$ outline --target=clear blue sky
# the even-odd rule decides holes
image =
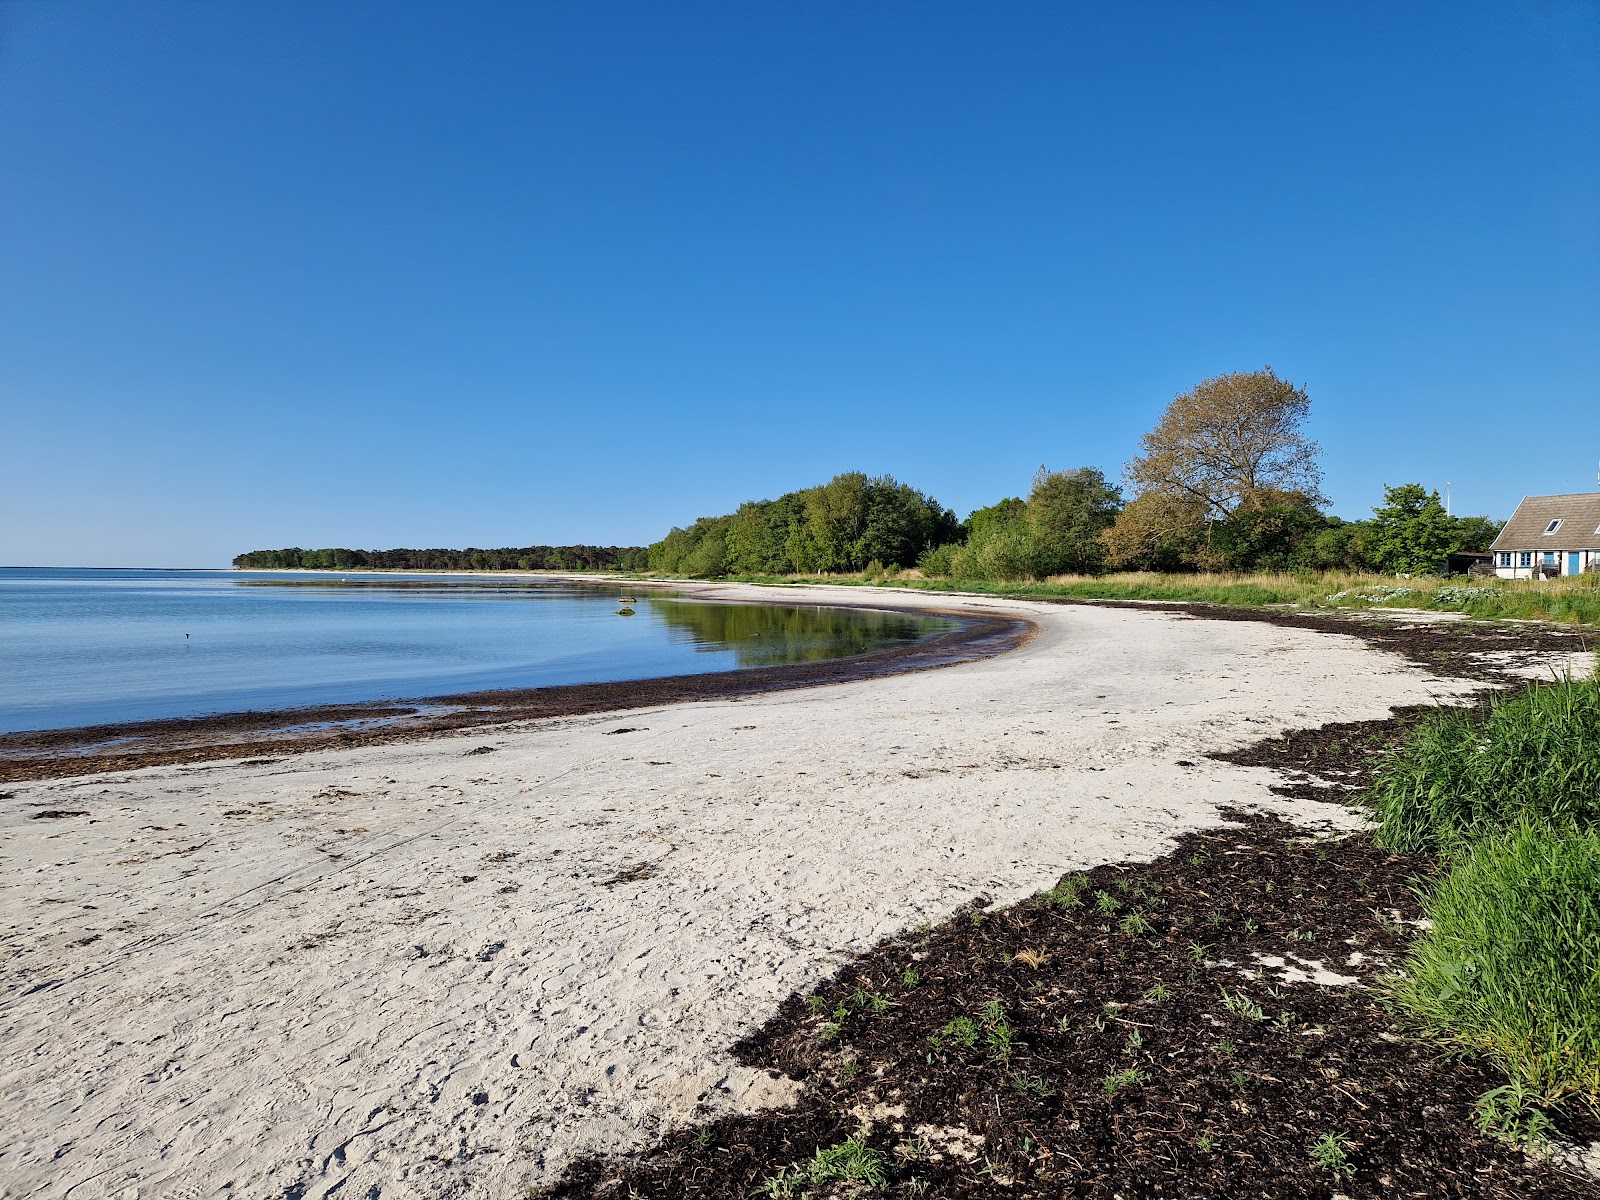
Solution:
[[[1522,493],[1593,489],[1600,450],[1600,6],[1590,2],[1398,3],[490,3],[0,0],[0,564],[218,565],[255,546],[643,543],[688,520],[856,469],[896,474],[962,512],[1024,489],[1037,465],[1119,468],[1173,395],[1212,373],[1270,365],[1310,389],[1334,512],[1363,516],[1387,482],[1453,483],[1457,511],[1507,515]]]

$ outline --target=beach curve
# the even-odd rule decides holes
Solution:
[[[1049,884],[1066,869],[1161,854],[1179,833],[1216,824],[1224,806],[1262,807],[1313,824],[1349,826],[1347,809],[1273,795],[1274,772],[1206,758],[1290,728],[1384,716],[1395,705],[1461,698],[1473,688],[1334,633],[1157,612],[992,599],[979,606],[1036,625],[1039,634],[1011,653],[926,672],[606,713],[552,717],[395,743],[315,751],[260,765],[218,761],[14,784],[5,800],[3,1079],[8,1113],[0,1139],[1,1195],[511,1196],[548,1181],[575,1153],[644,1143],[664,1124],[782,1100],[791,1085],[736,1066],[724,1051],[790,992],[817,982],[846,954],[985,893],[1005,902]],[[858,588],[785,589],[785,594],[859,604]],[[949,605],[949,598],[905,596],[903,604]]]

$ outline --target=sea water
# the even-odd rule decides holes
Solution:
[[[724,604],[607,584],[584,585],[525,578],[260,573],[205,571],[0,568],[0,732],[362,701],[417,698],[483,690],[625,680],[840,658],[912,643],[957,627],[953,619],[795,604]]]

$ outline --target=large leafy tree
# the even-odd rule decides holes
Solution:
[[[1459,545],[1460,533],[1454,520],[1446,514],[1437,491],[1426,490],[1418,482],[1385,488],[1385,503],[1375,509],[1369,528],[1369,555],[1376,566],[1383,570],[1407,573],[1431,573],[1441,570],[1447,557]]]
[[[1322,503],[1319,446],[1302,432],[1311,408],[1306,390],[1278,377],[1269,366],[1260,371],[1227,373],[1210,378],[1172,400],[1158,424],[1141,438],[1141,452],[1125,468],[1125,480],[1141,494],[1155,490],[1203,503],[1208,517],[1223,519],[1242,507],[1258,505],[1293,492],[1314,503]]]
[[[1140,439],[1141,453],[1124,467],[1125,483],[1137,493],[1106,540],[1113,558],[1122,563],[1178,558],[1197,565],[1213,524],[1249,511],[1282,508],[1290,496],[1294,507],[1312,508],[1322,503],[1319,446],[1303,432],[1311,408],[1306,389],[1278,377],[1270,366],[1258,371],[1228,373],[1209,378],[1172,400],[1157,425]]]

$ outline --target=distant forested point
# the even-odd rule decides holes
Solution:
[[[636,571],[646,569],[649,555],[646,547],[572,545],[487,549],[418,549],[358,550],[345,548],[257,550],[238,555],[232,560],[234,568],[252,570],[291,569],[347,570],[364,568],[415,571],[461,570],[521,570],[525,571],[612,570]]]

